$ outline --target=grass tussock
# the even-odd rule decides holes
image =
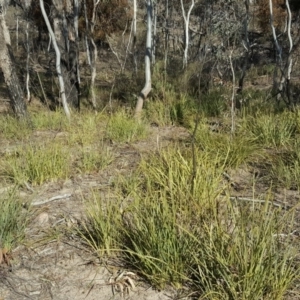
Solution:
[[[284,146],[290,143],[295,136],[295,134],[298,130],[298,124],[297,115],[290,112],[284,112],[280,114],[258,114],[252,117],[250,116],[245,118],[244,122],[243,127],[245,134],[249,135],[256,140],[256,143],[264,147],[279,147]]]
[[[224,210],[222,216],[212,220],[194,233],[190,233],[197,243],[197,251],[191,254],[194,258],[194,264],[191,269],[194,279],[193,283],[201,299],[281,299],[293,281],[299,277],[299,268],[295,268],[296,248],[288,238],[282,238],[283,234],[291,224],[292,216],[288,214],[282,214],[278,209],[274,210],[268,202],[264,205],[256,208],[251,205],[241,206],[227,202],[227,206]]]
[[[68,177],[70,170],[70,156],[66,149],[61,145],[57,143],[47,143],[49,144],[35,145],[30,145],[18,148],[13,152],[9,154],[6,154],[5,159],[2,163],[2,167],[1,176],[20,185],[26,182],[36,185],[40,185],[47,181],[69,178]]]
[[[145,138],[147,136],[148,132],[146,124],[141,122],[138,122],[131,117],[127,115],[123,110],[112,115],[109,120],[106,129],[106,137],[111,140],[115,142],[131,142]]]
[[[76,167],[76,170],[80,172],[81,173],[88,173],[98,171],[103,169],[107,166],[113,161],[114,157],[114,155],[110,149],[102,143],[101,143],[96,146],[86,147],[81,147],[78,152],[78,156],[75,163]]]
[[[66,131],[69,125],[69,121],[68,120],[63,112],[58,110],[59,111],[54,111],[50,112],[48,111],[44,111],[37,113],[36,112],[31,114],[31,116],[33,127],[37,130],[45,130],[62,131]]]
[[[114,253],[118,253],[120,245],[119,243],[120,239],[121,218],[120,209],[121,207],[119,201],[113,201],[107,202],[103,200],[99,194],[95,191],[93,194],[92,199],[87,199],[86,214],[86,220],[82,222],[79,230],[79,234],[84,241],[88,245],[92,248],[101,256],[113,255]]]
[[[84,118],[80,115],[75,115],[73,121],[69,124],[68,131],[68,142],[70,146],[74,146],[78,145],[86,147],[99,143],[103,138],[106,124],[107,120],[106,116],[89,112],[84,114]]]
[[[270,181],[272,181],[277,188],[283,188],[293,190],[299,190],[300,186],[300,144],[297,140],[292,143],[286,147],[278,151],[270,151],[269,156],[269,162],[271,163],[265,165],[266,171],[267,176],[265,177]]]
[[[29,211],[24,209],[22,201],[18,198],[16,193],[16,189],[13,189],[5,194],[1,194],[0,199],[0,205],[1,209],[0,218],[0,251],[2,248],[2,252],[8,253],[15,247],[24,240],[25,233],[25,229],[28,223],[29,217]],[[1,256],[0,260],[2,260]]]
[[[284,212],[272,206],[268,199],[262,204],[233,202],[226,196],[227,186],[222,179],[222,173],[225,165],[220,165],[220,160],[217,155],[214,160],[204,151],[196,151],[197,169],[193,170],[193,155],[189,149],[169,148],[142,161],[137,173],[118,185],[124,201],[122,205],[111,202],[97,201],[88,206],[89,214],[84,237],[98,250],[103,249],[117,248],[122,259],[137,272],[157,287],[164,287],[167,283],[177,287],[188,285],[200,299],[281,299],[285,292],[299,275],[299,270],[295,258],[297,245],[287,238],[283,238],[293,225],[293,214]]]
[[[244,134],[244,132],[239,131],[233,136],[228,133],[228,129],[220,129],[220,132],[216,132],[211,129],[207,124],[206,119],[198,125],[198,129],[196,133],[196,146],[209,155],[213,160],[217,155],[219,159],[217,165],[224,165],[227,167],[236,168],[242,164],[251,161],[254,157],[258,157],[262,154],[261,147],[258,145],[255,137]]]
[[[1,139],[14,140],[23,140],[29,137],[32,132],[32,128],[31,127],[27,122],[23,122],[19,120],[18,120],[14,117],[9,115],[5,115],[0,117],[0,137]]]

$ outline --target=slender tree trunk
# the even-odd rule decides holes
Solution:
[[[86,28],[86,42],[88,61],[90,68],[91,73],[90,92],[90,100],[94,109],[96,109],[97,105],[95,90],[95,81],[97,73],[96,65],[98,54],[97,48],[93,38],[95,22],[96,14],[96,9],[99,3],[99,0],[96,1],[94,0],[93,3],[92,17],[90,22],[88,18],[87,11],[86,0],[83,1],[85,18]]]
[[[186,13],[184,6],[183,0],[181,0],[182,16],[183,16],[184,24],[184,30],[185,40],[184,47],[183,66],[184,70],[187,66],[188,60],[189,39],[189,30],[190,16],[195,4],[195,1],[193,0],[192,1],[189,8],[188,12]]]
[[[31,97],[30,89],[29,85],[30,81],[29,62],[30,58],[30,49],[29,32],[29,23],[28,16],[26,16],[26,28],[25,32],[26,40],[26,55],[27,53],[26,62],[26,86],[27,102],[29,102]]]
[[[239,86],[238,84],[237,94],[241,93],[243,91],[244,81],[249,62],[250,49],[250,45],[248,36],[248,32],[249,14],[249,0],[245,0],[246,16],[244,20],[244,26],[243,26],[245,38],[244,41],[244,47],[246,51],[243,63],[242,72],[241,76],[239,80]],[[240,108],[240,103],[237,102],[237,108]]]
[[[137,52],[136,48],[137,36],[137,5],[136,0],[133,0],[133,21],[132,19],[133,25],[133,41],[132,46],[133,58],[134,70],[136,76],[137,74]]]
[[[139,119],[143,106],[143,104],[151,90],[151,56],[152,44],[151,46],[152,38],[152,0],[147,0],[146,11],[147,9],[147,34],[146,43],[145,64],[145,85],[140,94],[137,101],[135,112],[135,116]]]
[[[232,61],[232,55],[233,51],[231,51],[229,57],[230,66],[232,74],[232,88],[231,105],[231,138],[235,132],[235,102],[236,88],[236,84],[235,73]]]
[[[97,48],[93,38],[91,36],[90,41],[90,46],[91,64],[90,66],[91,70],[91,79],[90,88],[91,98],[92,104],[94,109],[96,109],[97,105],[95,90],[95,82],[97,74],[96,64],[97,60],[98,54]]]
[[[77,53],[76,51],[77,73],[77,80],[79,87],[78,85],[78,89],[79,91],[80,82],[81,84],[80,75],[80,70],[78,66],[79,66],[79,39],[78,24],[79,6],[78,0],[74,0],[74,21],[75,39],[76,47]],[[77,92],[79,92],[79,96],[80,95],[80,91]]]
[[[49,33],[51,36],[51,38],[56,55],[56,68],[58,76],[60,89],[60,95],[65,113],[68,119],[70,119],[70,111],[68,106],[66,94],[65,89],[64,78],[63,80],[61,65],[61,55],[60,50],[57,44],[56,37],[53,31],[44,7],[44,3],[43,0],[40,0],[40,5],[43,16]]]
[[[270,19],[270,23],[272,31],[273,37],[275,44],[277,52],[278,59],[280,64],[281,64],[282,60],[282,50],[280,46],[278,41],[274,24],[273,19],[274,19],[273,10],[273,4],[272,0],[269,0]]]
[[[158,6],[156,2],[154,5],[153,14],[152,19],[153,17],[153,30],[152,47],[152,65],[156,64],[155,63],[156,48],[157,30],[157,14]]]
[[[287,32],[289,43],[289,51],[285,67],[285,69],[282,73],[282,78],[280,88],[281,86],[281,90],[285,82],[286,88],[285,87],[286,92],[287,100],[288,105],[293,105],[293,100],[291,96],[290,83],[291,74],[292,70],[293,63],[292,54],[293,46],[293,42],[291,34],[291,25],[292,17],[289,2],[289,0],[285,1],[287,12],[288,17],[287,24]]]
[[[292,101],[290,87],[290,77],[293,65],[292,52],[294,46],[291,34],[291,27],[292,17],[289,2],[289,0],[285,0],[285,2],[287,13],[287,35],[289,43],[289,49],[287,57],[283,63],[282,50],[279,44],[276,34],[275,28],[273,22],[273,4],[272,0],[269,0],[270,17],[270,21],[273,37],[277,52],[277,62],[276,69],[274,75],[273,89],[277,92],[277,98],[278,102],[282,97],[288,106],[292,105]],[[280,71],[280,79],[278,83],[277,72],[278,68]]]
[[[165,41],[164,50],[164,65],[165,79],[166,81],[167,69],[168,58],[169,42],[169,0],[165,0],[165,36],[164,43]]]
[[[15,66],[15,62],[13,54],[11,47],[10,38],[9,32],[5,22],[4,13],[4,2],[0,1],[1,10],[0,13],[0,67],[2,70],[7,87],[9,92],[10,102],[12,108],[15,114],[18,118],[23,119],[27,118],[28,116],[26,105],[24,99],[25,99],[24,95],[16,70]]]
[[[78,50],[76,46],[74,27],[74,8],[72,0],[66,0],[62,1],[58,0],[52,0],[51,13],[53,24],[53,29],[55,36],[57,45],[59,49],[61,56],[61,60],[60,64],[61,72],[64,81],[64,85],[67,102],[70,106],[74,108],[79,110],[80,106],[79,91],[79,83],[77,78],[78,62]]]

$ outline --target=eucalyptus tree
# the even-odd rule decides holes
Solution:
[[[283,59],[281,47],[278,44],[274,28],[272,28],[274,40],[276,45],[276,48],[280,57],[279,64],[281,76],[278,87],[278,96],[281,95],[287,104],[287,105],[293,108],[295,100],[294,97],[291,84],[291,75],[294,62],[295,64],[297,54],[295,53],[299,45],[299,38],[294,41],[292,35],[292,13],[289,0],[285,0],[286,16],[286,34],[288,42],[287,52],[284,59]],[[270,15],[272,19],[271,11],[272,7],[272,1],[270,0]],[[298,31],[299,36],[299,28],[297,25]],[[298,97],[298,95],[295,96]]]
[[[43,0],[40,0],[40,5],[41,11],[42,13],[51,38],[56,55],[56,68],[58,76],[59,81],[60,93],[60,97],[61,97],[64,110],[68,119],[70,119],[70,111],[67,102],[65,86],[64,79],[62,75],[61,58],[61,52],[58,46],[58,44],[56,40],[56,37],[53,31],[47,15],[45,9]]]
[[[291,75],[293,67],[296,61],[297,52],[299,48],[300,42],[299,33],[300,33],[298,21],[297,20],[300,16],[300,8],[299,1],[291,0],[268,0],[270,25],[274,44],[276,51],[276,64],[274,77],[273,88],[278,100],[283,99],[286,103],[286,104],[292,108],[297,100],[298,96],[298,92],[294,93],[293,90],[294,87],[291,81]],[[262,2],[259,3],[262,7]],[[294,35],[291,35],[293,31]]]
[[[13,110],[16,116],[23,119],[28,117],[28,115],[25,100],[24,102],[25,97],[16,71],[15,61],[12,48],[11,43],[9,31],[6,24],[5,17],[7,6],[6,1],[0,0],[0,67],[3,73],[5,82],[9,92],[10,103]]]
[[[141,112],[143,107],[144,102],[146,99],[152,88],[151,81],[151,68],[152,46],[152,16],[153,4],[152,0],[148,0],[146,1],[147,23],[146,44],[145,55],[145,83],[144,87],[140,93],[138,97],[135,112],[136,117],[139,118]]]
[[[244,81],[248,67],[250,58],[251,48],[250,42],[249,39],[249,28],[248,30],[250,19],[250,4],[251,4],[250,0],[244,0],[245,9],[245,13],[242,21],[243,25],[243,35],[244,37],[242,41],[242,44],[244,48],[245,52],[244,59],[242,67],[241,75],[239,79],[238,87],[237,92],[238,93],[242,92],[244,84]]]
[[[49,35],[55,51],[56,71],[58,74],[60,87],[59,96],[63,103],[64,107],[67,107],[64,103],[64,96],[68,104],[71,108],[79,109],[80,105],[79,97],[80,91],[80,82],[78,68],[79,68],[78,53],[78,15],[80,8],[80,2],[69,0],[62,1],[58,0],[47,0],[39,1],[26,0],[18,2],[27,15],[36,25],[40,36],[45,32]],[[48,69],[53,59],[53,55],[51,51],[45,56],[48,60]],[[65,88],[62,91],[62,81]],[[59,71],[58,68],[58,62],[59,64]]]
[[[74,108],[79,109],[80,105],[79,92],[79,81],[77,76],[78,74],[77,69],[79,68],[77,44],[75,39],[76,35],[74,25],[74,18],[78,16],[76,16],[76,9],[74,9],[74,2],[70,0],[61,1],[59,0],[52,0],[51,5],[51,17],[53,25],[56,42],[60,50],[61,54],[61,74],[64,81],[66,98],[69,105]]]
[[[97,105],[95,90],[95,81],[97,73],[96,65],[97,61],[98,53],[96,44],[94,38],[96,21],[97,13],[96,15],[98,5],[100,4],[100,0],[94,0],[87,2],[87,0],[83,0],[84,13],[85,23],[86,28],[85,29],[85,40],[88,64],[90,68],[91,72],[91,79],[89,87],[89,93],[91,102],[94,109],[96,109]]]
[[[183,0],[179,0],[181,1],[182,17],[183,15],[184,25],[184,35],[185,39],[184,44],[183,66],[183,68],[185,68],[187,67],[188,59],[189,39],[189,35],[190,17],[191,13],[195,5],[195,0],[191,0],[191,1],[189,4],[188,10],[186,11]]]
[[[137,73],[137,51],[136,47],[137,41],[137,0],[133,0],[133,15],[132,26],[133,36],[132,49],[133,57],[134,71],[136,75]]]

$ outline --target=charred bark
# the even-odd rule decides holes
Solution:
[[[14,112],[17,117],[23,119],[28,117],[27,109],[26,104],[24,100],[24,93],[21,87],[21,85],[16,71],[14,55],[13,54],[10,43],[10,37],[9,32],[4,19],[3,11],[0,11],[0,67],[3,73],[5,82],[7,86],[9,93],[10,103],[12,108]]]

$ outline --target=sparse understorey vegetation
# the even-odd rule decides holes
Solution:
[[[72,257],[76,250],[79,258],[90,255],[83,263],[76,262],[76,267],[92,265],[121,270],[118,274],[114,271],[101,283],[94,279],[80,277],[81,296],[87,298],[94,287],[108,285],[124,300],[135,286],[150,286],[157,290],[172,290],[173,299],[238,300],[300,300],[300,209],[300,139],[299,72],[297,68],[300,8],[297,0],[288,0],[146,1],[146,10],[130,0],[92,1],[65,1],[63,6],[53,0],[41,1],[10,1],[18,7],[0,10],[0,101],[0,299],[7,297],[2,294],[1,287],[9,284],[9,293],[35,299],[57,298],[53,290],[64,275],[43,271],[38,276],[39,291],[20,284],[23,294],[6,278],[19,268],[34,270],[25,263],[29,256],[20,252],[33,251],[38,263],[50,253],[56,260],[43,265],[59,266],[59,256],[63,252]],[[21,25],[14,23],[16,11]],[[6,40],[11,32],[11,46]],[[61,244],[68,245],[70,253]],[[62,267],[70,275],[70,269]]]
[[[51,181],[64,181],[82,174],[97,174],[115,162],[115,149],[123,145],[136,145],[151,139],[151,131],[158,126],[184,125],[187,134],[185,139],[172,138],[166,146],[162,146],[159,139],[155,140],[153,149],[147,149],[134,167],[114,178],[109,185],[109,198],[95,189],[81,197],[85,207],[84,217],[69,229],[61,231],[63,235],[76,234],[83,245],[91,250],[104,262],[111,260],[134,272],[153,286],[160,289],[170,285],[183,297],[201,299],[284,299],[290,295],[300,295],[297,289],[299,278],[298,204],[284,195],[288,191],[294,191],[295,198],[300,187],[299,152],[300,117],[299,112],[276,108],[276,103],[271,110],[263,107],[263,93],[237,113],[235,133],[231,133],[231,124],[225,107],[215,116],[211,116],[209,107],[227,94],[222,88],[222,95],[214,90],[213,95],[203,96],[202,103],[206,109],[198,109],[194,101],[186,95],[174,99],[168,98],[168,104],[162,106],[160,101],[148,102],[142,121],[136,122],[131,119],[129,113],[119,109],[114,112],[95,114],[88,111],[74,116],[70,124],[60,112],[32,113],[32,123],[29,127],[17,128],[16,120],[8,116],[1,116],[1,140],[12,144],[2,149],[0,179],[3,186],[14,185],[15,192],[22,188],[39,186]],[[28,204],[24,207],[11,192],[4,197],[1,193],[4,210],[0,217],[2,260],[8,262],[10,250],[22,242],[29,219]],[[235,174],[241,174],[239,179]]]

